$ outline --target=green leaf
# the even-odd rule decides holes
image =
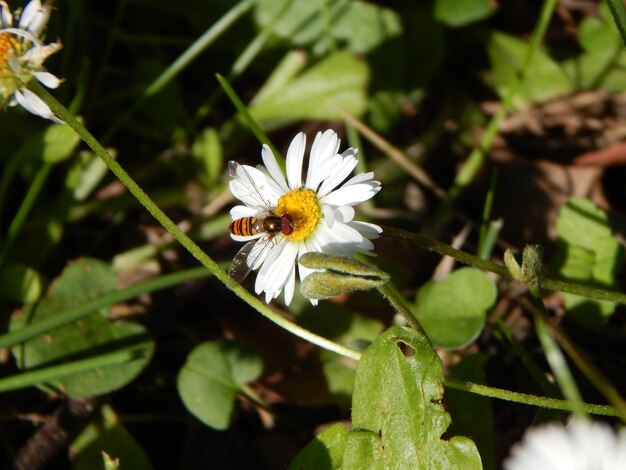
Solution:
[[[563,71],[556,62],[551,59],[545,52],[539,50],[534,53],[533,59],[527,68],[523,82],[513,102],[517,108],[532,103],[545,101],[558,95],[564,94],[571,91],[571,84]],[[529,45],[515,37],[499,32],[494,32],[490,36],[487,46],[488,52],[492,67],[494,86],[501,99],[507,96],[525,61]]]
[[[191,154],[199,164],[200,170],[197,175],[201,182],[209,189],[213,182],[222,175],[223,157],[222,145],[217,130],[213,128],[207,128],[197,137],[192,146],[191,150]]]
[[[615,276],[619,270],[624,258],[624,249],[613,236],[606,214],[590,201],[582,198],[570,198],[561,209],[556,225],[558,241],[558,249],[554,262],[555,268],[563,278],[597,287],[616,287]],[[562,294],[569,313],[582,322],[588,325],[597,326],[606,320],[615,310],[615,303],[589,299],[569,294]]]
[[[80,433],[69,446],[73,456],[72,463],[73,470],[90,470],[97,468],[95,463],[103,460],[103,451],[111,461],[120,460],[120,468],[126,468],[136,470],[149,470],[153,468],[145,452],[121,423],[115,412],[110,406],[105,404],[100,408],[100,412]]]
[[[297,46],[312,45],[315,51],[320,54],[329,50],[336,41],[355,52],[364,53],[370,52],[388,39],[401,33],[401,20],[393,10],[362,1],[311,2],[306,0],[294,0],[287,2],[283,0],[256,0],[255,19],[260,28],[271,28],[273,33]]]
[[[621,45],[620,37],[607,4],[602,2],[599,9],[599,16],[585,16],[581,21],[579,26],[578,39],[579,43],[584,50],[588,52],[595,53],[609,52],[614,54],[616,45]]]
[[[43,135],[43,159],[48,162],[55,163],[65,159],[70,156],[80,140],[75,131],[67,125],[53,124],[47,128]]]
[[[251,115],[267,130],[280,127],[299,120],[336,120],[341,117],[334,107],[335,104],[353,115],[360,115],[366,109],[366,96],[365,87],[369,77],[368,67],[364,61],[359,60],[351,53],[341,52],[328,57],[296,77],[284,83],[283,87],[263,94],[261,99],[253,101],[250,106]]]
[[[342,466],[342,458],[348,432],[345,426],[341,423],[336,423],[323,431],[319,434],[308,444],[304,447],[292,462],[289,467],[290,470],[339,470],[343,468],[348,468]]]
[[[310,309],[302,316],[300,322],[304,327],[336,342],[357,350],[362,350],[380,335],[383,330],[383,325],[380,320],[364,317],[355,313],[345,311],[330,302],[326,302],[318,306],[314,311]],[[328,388],[335,402],[342,408],[346,409],[350,407],[356,369],[356,363],[328,351],[321,350],[319,354]]]
[[[21,263],[5,264],[0,269],[0,297],[24,303],[30,303],[34,302],[40,297],[42,289],[42,281],[39,273],[35,270]]]
[[[232,420],[237,393],[241,391],[242,385],[249,383],[259,377],[263,368],[263,362],[258,353],[248,346],[236,342],[223,340],[206,342],[199,345],[190,353],[184,366],[181,370],[178,377],[178,391],[187,409],[199,419],[212,428],[222,430],[228,428]]]
[[[352,404],[352,428],[346,436],[342,425],[336,425],[319,435],[301,451],[292,464],[290,469],[449,469],[481,469],[481,460],[475,445],[469,438],[456,436],[444,441],[441,437],[450,424],[450,417],[442,405],[444,375],[441,361],[425,336],[414,330],[404,327],[392,327],[377,338],[364,353],[358,364]]]
[[[493,282],[485,272],[472,268],[462,268],[455,271],[443,281],[426,283],[417,293],[416,301],[412,309],[431,341],[436,345],[451,348],[461,347],[474,340],[483,328],[487,311],[494,304],[496,297],[496,290]]]
[[[18,158],[23,162],[41,158],[45,161],[52,163],[57,163],[70,157],[80,140],[78,136],[69,126],[62,124],[50,124],[46,129],[29,137],[22,146],[18,149]]]
[[[426,337],[414,330],[404,327],[392,327],[381,335],[364,353],[358,365],[353,398],[352,429],[348,436],[344,458],[344,468],[360,468],[419,469],[448,468],[481,469],[481,460],[474,443],[468,438],[456,436],[448,440],[440,440],[450,423],[450,417],[442,404],[444,375],[441,361]]]
[[[496,9],[496,3],[491,0],[435,0],[435,17],[440,21],[451,27],[458,27],[482,20],[490,16]]]
[[[104,394],[122,387],[134,379],[148,363],[153,351],[153,343],[144,327],[138,324],[122,322],[112,323],[106,316],[106,311],[100,311],[76,321],[55,329],[42,336],[28,341],[12,349],[21,369],[29,370],[80,359],[94,358],[103,353],[124,350],[130,351],[133,359],[128,362],[97,368],[63,377],[48,384],[70,396],[88,396]],[[77,261],[68,266],[52,285],[46,297],[34,307],[23,311],[11,321],[10,329],[14,330],[52,315],[57,315],[70,308],[75,307],[115,289],[115,277],[108,265],[98,260],[85,258]]]

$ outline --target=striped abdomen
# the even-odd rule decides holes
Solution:
[[[273,234],[282,233],[285,235],[289,235],[293,230],[291,217],[287,215],[280,216],[272,215],[265,217],[245,217],[235,220],[230,224],[229,229],[232,234],[240,236],[252,236],[261,233],[266,233]]]

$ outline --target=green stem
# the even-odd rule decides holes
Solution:
[[[53,166],[50,162],[44,162],[42,166],[37,173],[30,186],[21,204],[8,229],[5,237],[0,246],[0,266],[1,266],[16,237],[19,233],[23,224],[39,194]]]
[[[150,97],[157,93],[169,83],[214,41],[230,27],[235,22],[244,15],[253,7],[253,0],[245,0],[237,4],[215,23],[192,44],[165,70],[151,83],[147,86],[143,92],[135,102],[117,119],[115,123],[102,138],[102,142],[108,142],[113,136],[144,103]]]
[[[533,33],[524,62],[502,103],[501,107],[488,124],[478,146],[473,150],[456,176],[454,183],[438,210],[435,227],[440,227],[445,219],[445,216],[466,187],[473,181],[478,171],[482,166],[486,155],[499,131],[502,121],[510,109],[524,79],[535,53],[543,39],[556,4],[556,0],[545,0]]]
[[[379,292],[385,297],[396,311],[397,313],[401,314],[409,326],[425,335],[425,333],[418,320],[406,305],[402,296],[389,281],[378,288]]]
[[[127,348],[121,350],[107,353],[99,354],[93,357],[53,366],[34,370],[14,375],[0,379],[0,392],[5,392],[49,382],[69,376],[87,371],[93,371],[94,369],[114,366],[118,366],[135,361],[139,359],[138,353],[144,354],[145,350],[141,347]]]
[[[513,279],[505,266],[490,262],[468,253],[456,249],[446,244],[431,238],[411,232],[392,227],[382,226],[384,235],[409,242],[413,244],[444,255],[450,256],[465,264],[470,265],[483,270],[492,272],[508,279]],[[626,294],[548,278],[542,276],[541,281],[541,287],[553,291],[564,292],[595,299],[602,300],[606,300],[617,303],[626,304]]]
[[[587,417],[587,413],[582,404],[582,398],[564,356],[557,343],[550,334],[542,318],[535,317],[535,326],[537,335],[542,345],[546,358],[563,394],[573,405],[573,410],[576,416],[583,419]]]
[[[219,280],[239,297],[258,311],[269,320],[291,333],[318,346],[349,358],[356,359],[360,356],[357,352],[328,340],[305,329],[284,318],[236,283],[205,253],[156,205],[100,143],[84,127],[77,119],[46,90],[34,79],[30,84],[32,89],[50,108],[59,117],[76,132],[79,136],[105,163],[131,193],[166,230],[204,266]]]
[[[210,276],[205,268],[194,268],[163,276],[130,286],[130,287],[105,294],[91,301],[71,309],[35,322],[24,327],[10,332],[0,336],[0,349],[11,347],[68,323],[79,319],[100,309],[138,296],[143,293],[156,291],[186,282]]]
[[[614,21],[618,29],[625,46],[626,44],[626,12],[623,5],[622,0],[607,0],[608,5],[611,12],[613,16]]]
[[[548,409],[553,409],[571,411],[574,409],[574,404],[568,401],[550,398],[510,391],[458,380],[451,378],[445,378],[445,385],[450,388],[479,395],[527,405],[536,406]],[[582,403],[585,411],[592,414],[608,416],[620,416],[612,406]]]
[[[277,159],[280,166],[284,166],[284,160],[281,155],[281,154],[272,143],[267,135],[260,127],[253,117],[245,104],[241,100],[227,80],[221,74],[216,74],[216,77],[220,85],[240,114],[241,118],[260,143],[268,145]]]
[[[548,320],[541,309],[534,303],[522,298],[520,303],[537,317],[542,318],[545,324],[549,329],[552,335],[578,368],[596,389],[608,402],[612,404],[618,415],[626,423],[626,402],[619,392],[609,380],[605,378],[601,371],[595,367],[591,360],[587,357],[585,353],[579,349],[559,327]]]

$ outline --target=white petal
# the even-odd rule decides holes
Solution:
[[[365,173],[361,173],[355,176],[343,184],[343,186],[348,186],[350,185],[368,181],[372,181],[374,177],[374,173],[372,172],[367,172]]]
[[[360,183],[346,187],[342,187],[334,191],[319,200],[323,204],[327,204],[336,206],[347,205],[356,205],[369,199],[377,193],[379,189],[378,187],[374,188],[368,183]]]
[[[18,104],[25,108],[28,111],[34,114],[61,124],[64,122],[56,117],[46,103],[42,100],[33,92],[27,89],[26,89],[16,91],[14,96]]]
[[[329,162],[333,157],[338,156],[337,153],[340,143],[336,133],[332,129],[328,129],[323,134],[318,132],[311,149],[305,187],[315,191],[319,185],[329,174],[330,167]]]
[[[35,76],[38,81],[48,88],[54,89],[58,87],[62,82],[62,80],[58,78],[54,75],[48,72],[43,72],[35,72]]]
[[[324,217],[329,228],[332,228],[333,224],[334,224],[335,216],[333,208],[327,205],[323,205],[321,206]]]
[[[365,222],[359,221],[351,221],[348,225],[358,231],[366,238],[371,239],[375,239],[380,237],[378,236],[382,233],[382,229],[377,225]]]
[[[257,270],[261,266],[262,266],[269,252],[273,246],[273,240],[264,239],[257,242],[251,251],[249,256],[246,261],[252,270]]]
[[[294,138],[290,144],[288,149],[286,158],[287,180],[289,184],[289,188],[293,189],[302,188],[302,168],[306,143],[306,137],[304,133],[300,131]]]
[[[295,287],[295,281],[296,275],[295,264],[293,264],[290,269],[290,272],[285,283],[284,292],[284,297],[285,305],[288,306],[293,298]]]
[[[57,42],[58,43],[50,43],[46,45],[40,45],[34,46],[29,49],[21,55],[20,60],[23,62],[28,62],[34,66],[40,67],[47,58],[61,49],[61,44]]]
[[[12,14],[10,9],[7,4],[4,0],[0,0],[0,23],[3,28],[11,27],[13,22]]]
[[[270,176],[268,174],[268,170],[262,165],[257,165],[257,169],[266,175],[266,181],[269,186],[270,186],[271,190],[272,193],[277,195],[278,196],[279,196],[285,193],[284,189]]]
[[[282,171],[279,166],[277,161],[270,148],[264,143],[262,150],[262,157],[264,164],[268,171],[270,175],[276,182],[280,186],[284,193],[288,192],[288,187],[286,183],[285,178]]]
[[[255,284],[255,291],[258,295],[262,292],[267,291],[266,284],[266,277],[268,277],[268,274],[271,275],[270,271],[272,271],[274,263],[277,257],[281,254],[283,250],[287,243],[280,243],[275,246],[269,248],[269,251],[266,256],[257,276]]]
[[[348,156],[342,159],[340,164],[321,185],[318,192],[318,197],[322,197],[326,195],[334,189],[350,175],[358,163],[358,159],[352,156]]]
[[[351,206],[340,206],[335,208],[335,217],[342,222],[346,223],[352,221],[355,215],[355,209]]]
[[[230,213],[232,220],[236,220],[245,217],[252,217],[261,215],[261,212],[253,208],[246,206],[242,205],[238,205],[233,207],[230,211]]]
[[[31,0],[24,9],[20,17],[19,23],[19,27],[29,31],[39,38],[49,19],[51,9],[49,5],[42,6],[40,0]]]
[[[267,275],[265,282],[265,288],[271,292],[274,298],[281,292],[295,264],[298,251],[298,243],[286,242],[284,248],[280,254],[275,260],[271,269],[271,273]]]
[[[276,205],[279,196],[276,193],[273,185],[267,182],[272,179],[263,172],[257,169],[247,165],[238,165],[237,174],[235,178],[230,181],[229,185],[231,193],[238,199],[248,206],[253,207],[259,210],[266,210]]]

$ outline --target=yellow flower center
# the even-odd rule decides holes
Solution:
[[[282,235],[286,238],[293,241],[299,241],[306,240],[314,231],[318,223],[322,217],[322,213],[316,193],[308,189],[301,188],[293,190],[279,198],[275,213],[279,215],[288,215],[292,218],[293,232],[288,235]]]
[[[22,48],[22,44],[15,35],[8,33],[0,33],[0,75],[11,74],[11,71],[8,65],[9,59],[19,54]]]
[[[15,57],[19,57],[23,49],[23,43],[14,35],[10,33],[0,33],[0,108],[2,108],[11,97],[15,91],[22,86],[21,77],[16,76],[16,73],[11,68],[9,64]]]

